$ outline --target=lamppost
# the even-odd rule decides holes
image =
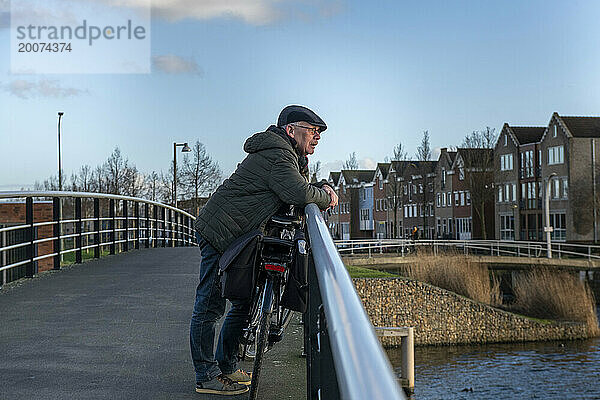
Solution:
[[[62,191],[62,172],[61,153],[61,121],[62,117],[64,114],[64,112],[58,112],[58,173],[59,187],[59,191]]]
[[[174,207],[177,208],[177,172],[176,151],[177,147],[183,147],[181,152],[190,152],[192,151],[187,142],[183,143],[178,143],[174,142],[173,145],[173,156],[174,154],[173,162],[174,172],[173,189]]]
[[[546,233],[547,249],[547,258],[552,258],[551,239],[551,232],[553,231],[553,227],[550,226],[549,200],[550,196],[550,184],[552,177],[556,176],[556,173],[551,173],[547,180],[546,188],[545,209],[545,214],[546,226],[543,228]]]

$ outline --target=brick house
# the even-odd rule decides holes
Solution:
[[[374,170],[342,170],[340,174],[339,185],[339,193],[341,208],[342,210],[339,215],[342,239],[364,239],[373,238],[374,227],[373,212],[374,208],[373,189],[373,182]]]
[[[389,171],[388,169],[387,183],[385,183],[386,193],[388,201],[388,214],[389,238],[400,238],[404,237],[403,220],[404,222],[403,211],[403,203],[404,199],[403,188],[403,174],[409,162],[405,161],[391,161]]]
[[[378,163],[375,171],[373,183],[374,213],[374,228],[375,238],[381,239],[390,237],[390,221],[391,223],[390,211],[388,207],[387,189],[389,172],[391,163]]]
[[[594,243],[598,242],[600,231],[598,215],[598,193],[600,149],[598,148],[600,136],[600,117],[561,116],[554,112],[542,137],[539,147],[541,158],[541,182],[543,183],[542,194],[545,195],[548,182],[550,186],[550,224],[553,228],[552,240],[574,242]]]
[[[326,221],[332,238],[337,239],[341,239],[340,213],[342,200],[341,201],[340,192],[339,181],[341,173],[339,172],[330,172],[329,176],[327,180],[329,184],[335,191],[338,196],[338,205],[328,211],[330,212],[325,213]]]
[[[453,220],[454,216],[453,212],[452,179],[453,175],[452,166],[456,157],[456,151],[448,151],[447,148],[442,148],[436,167],[434,184],[435,202],[436,233],[435,237],[439,239],[448,239],[453,238]]]
[[[493,149],[481,148],[458,148],[452,168],[452,191],[453,217],[451,228],[455,239],[462,240],[494,238],[494,218],[493,183],[494,176]]]
[[[419,238],[428,239],[435,237],[434,194],[434,180],[437,161],[401,161],[396,172],[400,176],[402,184],[402,211],[404,231],[404,237],[409,236],[413,227],[417,227],[419,234]]]

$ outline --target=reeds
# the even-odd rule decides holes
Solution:
[[[487,267],[483,266],[466,256],[456,253],[446,253],[442,256],[438,256],[426,251],[419,251],[414,263],[405,266],[405,272],[407,276],[456,293],[476,301],[495,306],[501,304],[502,297],[498,280],[491,277]]]
[[[587,323],[589,334],[593,336],[600,334],[594,296],[588,284],[580,280],[577,275],[565,272],[550,271],[546,269],[538,269],[522,274],[517,277],[513,290],[515,295],[515,301],[511,308],[517,312],[534,317],[568,321],[575,321]]]

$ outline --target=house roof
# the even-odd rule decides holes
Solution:
[[[332,171],[331,173],[330,171],[330,178],[335,186],[337,186],[339,182],[339,177],[340,179],[341,172],[336,172]]]
[[[383,179],[387,179],[391,165],[391,163],[378,163],[376,169],[380,170],[382,174],[383,178]]]
[[[537,127],[529,126],[531,127],[519,126],[508,126],[517,140],[519,144],[523,145],[524,144],[535,143],[540,142],[546,128],[547,127]]]
[[[412,169],[411,172],[426,173],[434,172],[437,165],[437,161],[424,161],[408,160],[406,161],[392,161],[392,166],[396,172],[400,171],[401,174],[405,173],[409,167]]]
[[[587,138],[596,137],[600,137],[600,117],[567,116],[561,116],[557,115],[567,127],[570,132],[574,137]]]
[[[341,173],[343,176],[346,184],[354,184],[366,182],[372,182],[375,170],[342,170]]]

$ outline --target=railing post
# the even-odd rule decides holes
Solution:
[[[559,259],[563,258],[561,256],[561,246],[559,242],[558,245],[558,257]]]
[[[161,217],[161,222],[162,220],[161,227],[161,228],[162,247],[166,247],[166,239],[167,241],[166,234],[166,209],[163,207],[161,207],[161,213],[160,211]]]
[[[151,206],[153,207],[154,231],[153,247],[155,248],[158,247],[158,207],[155,205]]]
[[[0,260],[0,267],[6,266],[7,264],[7,253],[4,249],[4,251],[1,251]],[[6,232],[1,232],[0,235],[0,247],[4,248],[7,244],[6,236]],[[7,270],[3,270],[2,273],[2,279],[0,287],[6,284],[7,278]]]
[[[528,258],[531,258],[531,250],[530,252],[531,248],[531,244],[532,243],[528,242]]]
[[[27,226],[26,231],[26,239],[29,244],[26,248],[26,254],[29,261],[26,265],[26,277],[33,278],[35,271],[34,260],[33,262],[34,254],[34,227],[32,226],[34,221],[33,206],[33,197],[26,197],[26,222]]]
[[[588,261],[591,261],[591,246],[588,246]]]
[[[145,211],[146,227],[145,225],[146,235],[145,247],[148,248],[150,247],[151,228],[151,224],[149,210],[149,205],[150,204],[146,203],[144,205]]]
[[[173,215],[173,211],[170,209],[168,209],[168,217],[167,215],[169,228],[168,233],[169,231],[168,235],[170,242],[169,248],[170,247],[174,247],[174,232]]]
[[[134,246],[136,250],[140,248],[140,204],[136,200],[133,210],[135,217],[135,242]]]
[[[94,258],[100,258],[101,254],[101,250],[102,236],[100,232],[101,228],[100,213],[99,198],[94,198],[94,227],[95,235],[94,233],[95,241],[94,254]]]
[[[114,255],[116,251],[116,243],[115,245],[116,237],[116,231],[115,208],[115,203],[114,199],[110,199],[109,202],[109,216],[111,219],[111,231],[110,235],[111,239],[110,248],[110,255]]]
[[[128,206],[128,202],[127,200],[123,200],[122,206],[123,210],[124,224],[125,232],[124,230],[125,241],[123,247],[123,251],[126,252],[129,250],[129,223]]]
[[[75,197],[75,217],[76,221],[75,232],[77,235],[75,238],[75,246],[77,250],[75,252],[75,263],[82,263],[82,253],[81,249],[82,245],[82,199],[79,197]]]
[[[61,242],[60,235],[61,231],[60,226],[60,206],[61,198],[57,197],[53,197],[53,223],[54,221],[53,230],[53,234],[54,238],[53,245],[53,252],[57,254],[53,258],[53,270],[60,270],[61,266],[61,259],[60,255],[61,249]]]
[[[401,379],[405,381],[407,385],[402,384],[409,393],[414,393],[415,378],[414,375],[414,327],[408,327],[408,336],[403,336],[401,339],[401,355],[402,359],[401,366]]]

